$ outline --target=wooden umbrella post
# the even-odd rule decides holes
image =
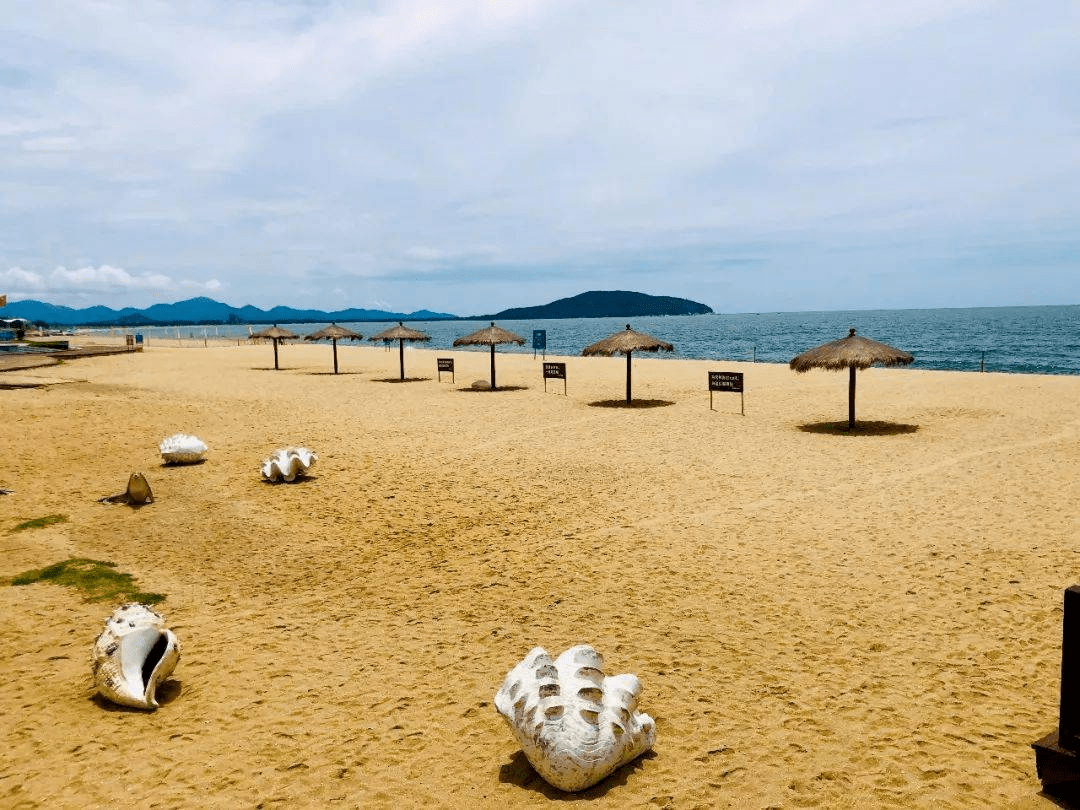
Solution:
[[[338,362],[336,348],[336,338],[332,339],[333,352],[334,370],[334,374],[338,374]]]
[[[626,354],[627,363],[626,374],[626,400],[627,404],[631,403],[631,359],[632,351],[627,351]]]
[[[405,380],[404,369],[404,339],[399,337],[399,350],[400,372],[400,380],[403,381]]]
[[[278,357],[278,339],[274,338],[272,341],[274,350],[274,354],[275,370],[279,370]]]
[[[849,411],[849,430],[853,430],[855,425],[855,405],[856,383],[856,366],[853,364],[849,366],[849,395],[848,399]]]
[[[491,385],[491,389],[493,392],[496,388],[495,363],[495,345],[493,342],[490,347],[490,363]]]

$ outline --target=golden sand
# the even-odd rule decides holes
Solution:
[[[568,397],[555,382],[546,394],[532,355],[498,355],[499,383],[519,389],[484,393],[462,390],[488,373],[486,352],[407,350],[407,373],[425,380],[396,385],[397,351],[338,344],[341,375],[332,376],[329,345],[284,345],[276,373],[269,345],[206,347],[149,346],[144,353],[85,359],[18,374],[51,385],[0,391],[3,419],[0,512],[0,578],[75,556],[109,560],[167,598],[159,607],[181,639],[183,655],[162,708],[153,714],[109,708],[93,698],[88,653],[111,607],[52,584],[0,588],[0,806],[547,807],[557,794],[533,776],[492,702],[505,673],[535,644],[555,653],[588,642],[603,652],[609,673],[634,672],[645,685],[640,707],[658,721],[656,750],[582,795],[595,807],[1044,807],[1030,743],[1057,725],[1062,589],[1080,579],[1080,378],[871,369],[859,375],[859,417],[880,423],[866,435],[846,435],[813,426],[846,419],[846,373],[792,374],[785,366],[635,358],[634,394],[672,405],[630,410],[589,405],[624,395],[624,360],[568,357]],[[309,445],[321,458],[306,483],[274,486],[261,482],[257,466],[272,449],[290,444]],[[211,447],[202,466],[162,467],[156,444],[174,432],[195,433]],[[121,490],[132,470],[147,473],[157,502],[137,510],[95,500]],[[746,417],[736,394],[718,395],[710,412],[705,381],[709,369],[746,372]],[[67,523],[8,534],[23,519],[66,514]],[[435,356],[456,357],[456,383],[435,381]]]

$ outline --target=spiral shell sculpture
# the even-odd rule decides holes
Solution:
[[[91,655],[91,666],[95,685],[102,696],[114,703],[135,708],[152,710],[158,708],[156,689],[173,671],[180,657],[179,643],[175,635],[165,627],[165,618],[146,605],[137,603],[128,603],[116,609],[106,621],[103,630],[95,642]]]
[[[649,715],[636,711],[641,685],[636,675],[626,674],[604,677],[602,656],[590,646],[580,645],[566,650],[554,662],[543,648],[535,648],[509,672],[495,697],[496,710],[506,719],[531,766],[552,786],[568,792],[581,791],[597,783],[653,746],[656,733],[655,723]]]
[[[317,454],[305,447],[291,447],[277,450],[267,459],[263,461],[261,468],[262,477],[266,480],[272,482],[292,482],[299,477],[303,477],[316,462],[318,458]]]
[[[207,445],[198,438],[192,435],[178,433],[164,439],[158,447],[165,464],[191,464],[201,462],[208,449]]]

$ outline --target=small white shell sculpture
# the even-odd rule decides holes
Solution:
[[[191,464],[201,462],[208,449],[207,445],[198,438],[192,435],[178,433],[164,439],[158,447],[165,464]]]
[[[580,645],[566,650],[554,662],[543,648],[535,648],[509,672],[495,697],[495,708],[507,721],[530,764],[549,784],[563,791],[576,792],[590,787],[652,747],[656,736],[655,724],[650,716],[636,711],[641,685],[636,675],[626,674],[604,677],[602,656],[590,646]]]
[[[135,708],[154,710],[159,706],[155,695],[157,687],[172,673],[180,657],[179,643],[174,633],[165,628],[165,618],[146,605],[137,603],[128,603],[116,609],[108,619],[92,650],[91,665],[95,684],[102,696],[114,703]]]
[[[316,462],[318,458],[317,454],[305,447],[290,447],[277,450],[267,459],[263,461],[261,469],[262,478],[271,482],[285,481],[292,482],[299,477],[303,477]]]

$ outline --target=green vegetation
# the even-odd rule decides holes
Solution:
[[[12,586],[28,585],[37,582],[51,582],[84,591],[87,601],[129,601],[153,604],[163,601],[166,597],[162,594],[136,591],[133,575],[116,571],[116,563],[80,558],[73,558],[46,567],[25,572],[16,576],[9,581]]]
[[[11,531],[16,532],[34,528],[41,528],[50,525],[67,522],[69,516],[61,514],[53,514],[46,516],[29,520],[15,526]]]

